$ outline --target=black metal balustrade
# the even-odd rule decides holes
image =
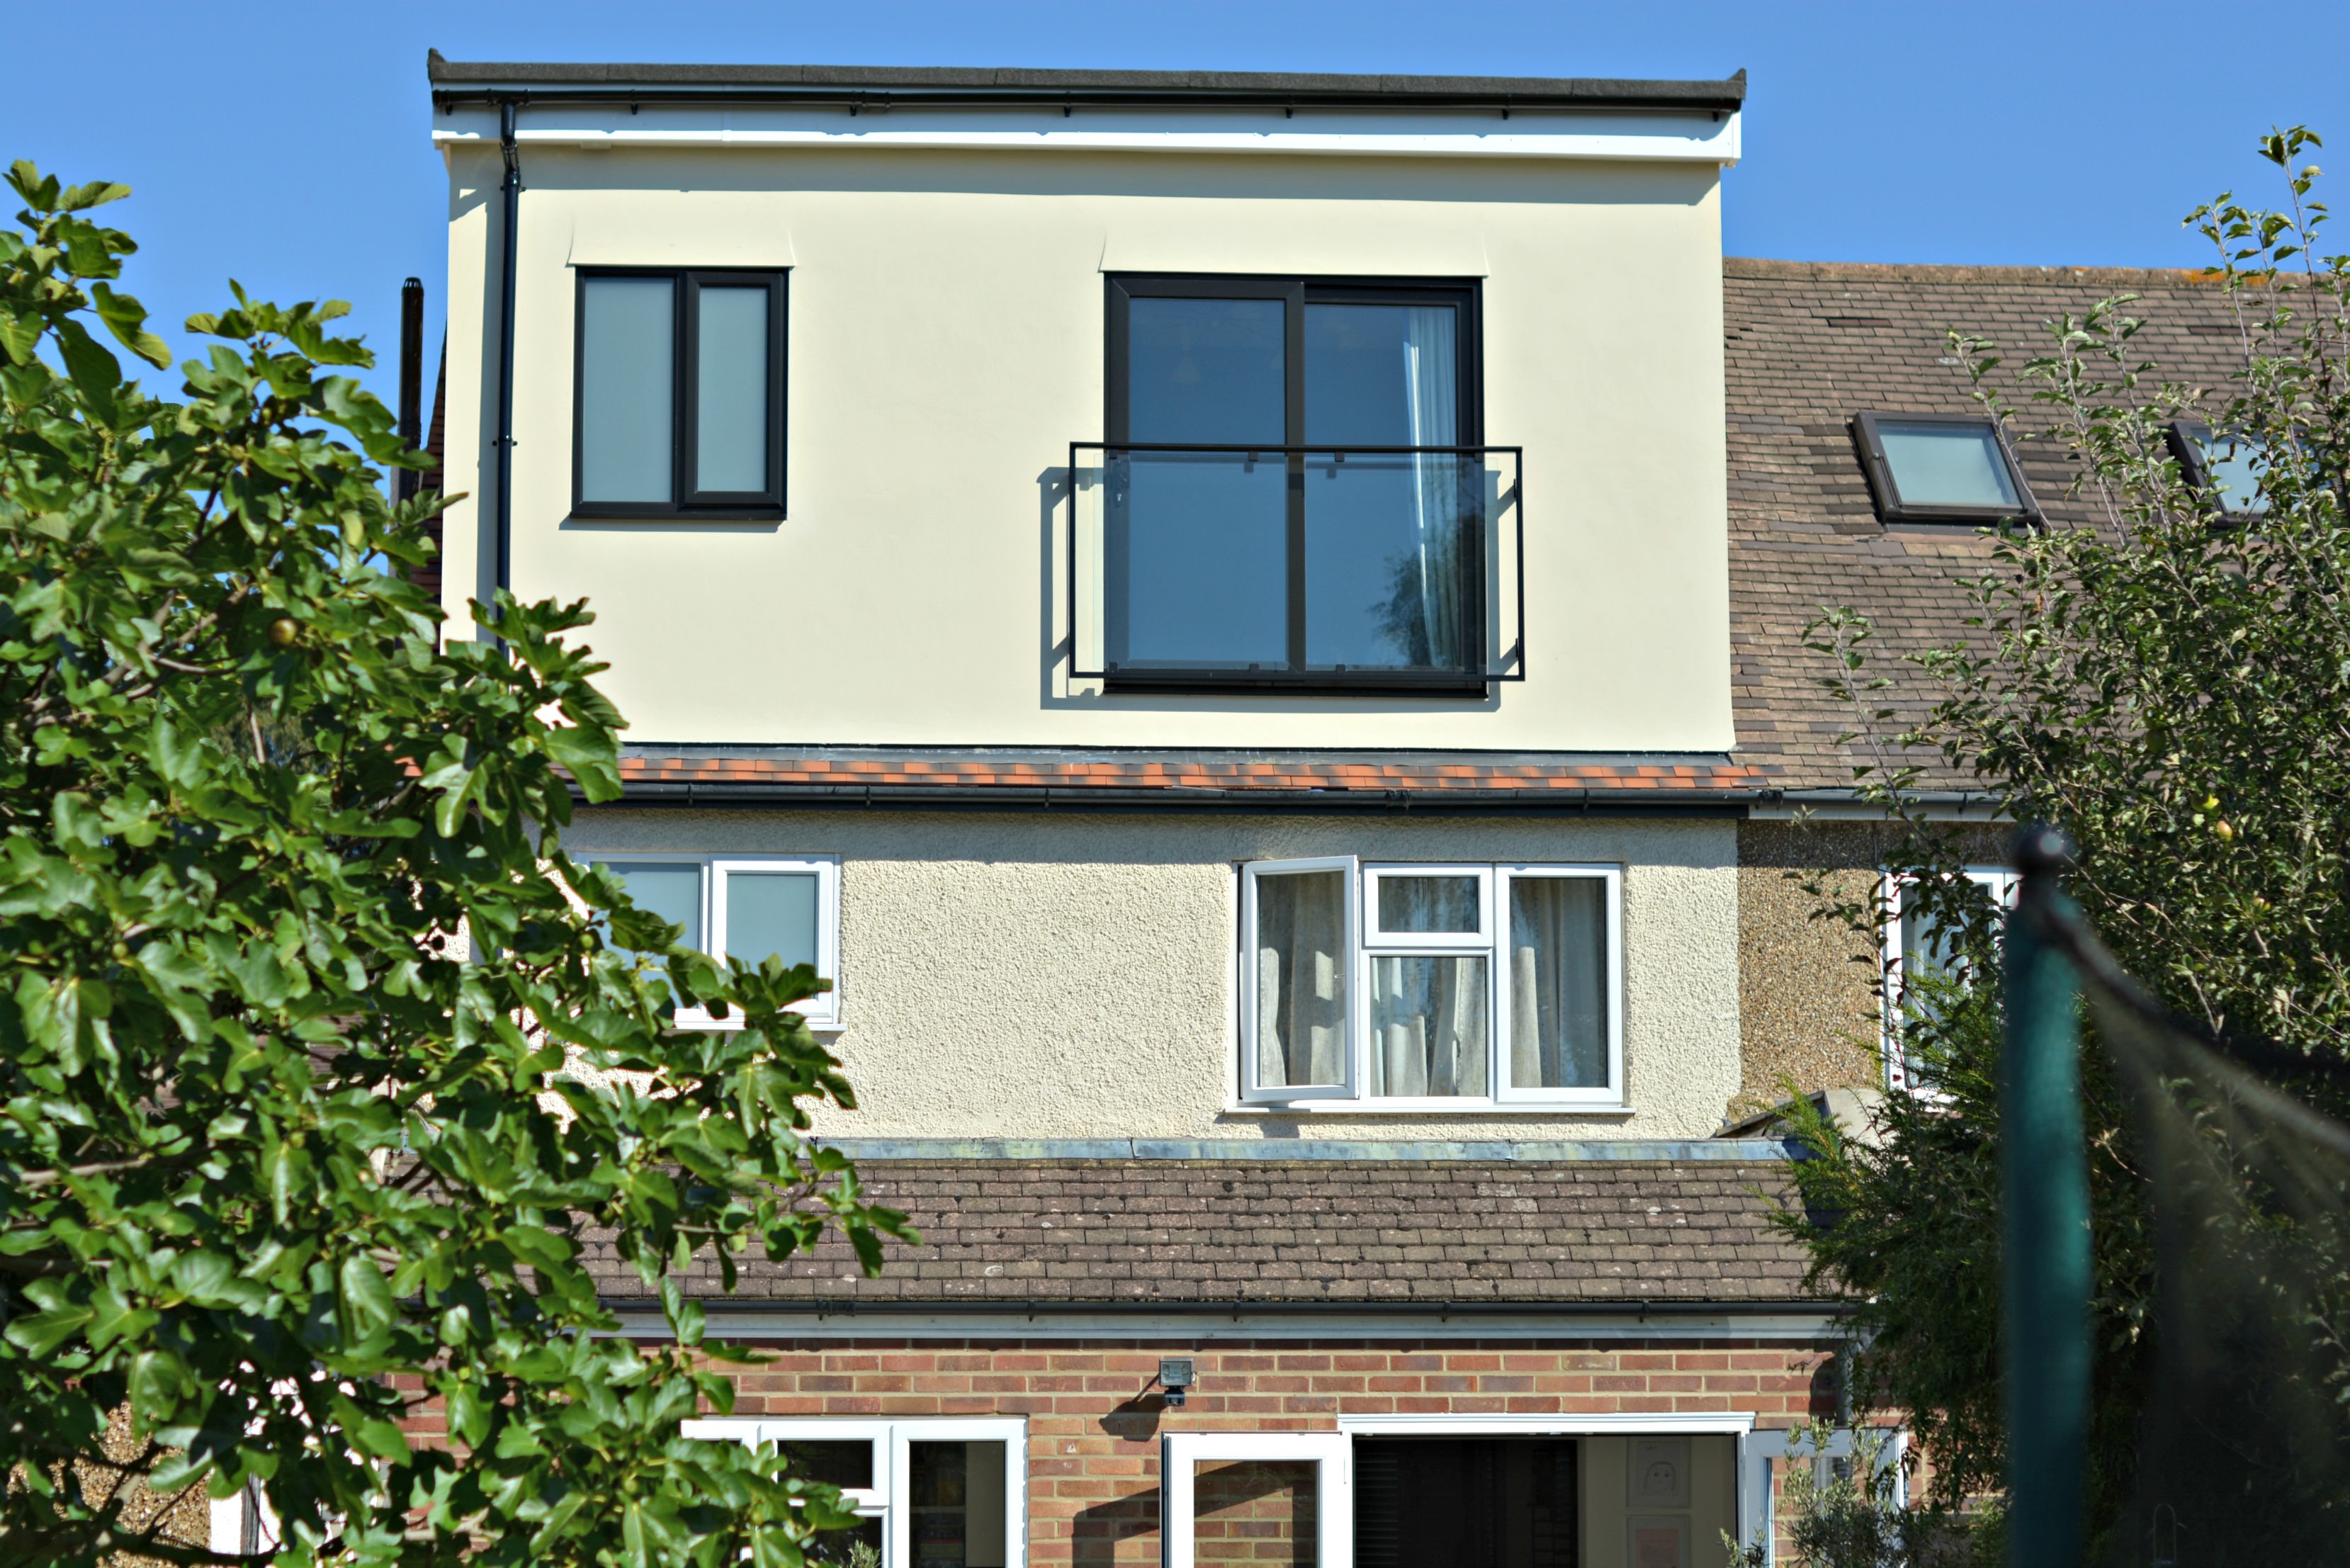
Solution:
[[[1492,446],[1258,446],[1072,442],[1066,570],[1071,680],[1100,680],[1112,690],[1260,689],[1482,696],[1489,683],[1525,678],[1522,448]]]

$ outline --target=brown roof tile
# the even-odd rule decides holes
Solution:
[[[1877,522],[1848,425],[1858,410],[1973,412],[1965,369],[1949,351],[1945,333],[1955,328],[1997,338],[2013,367],[2045,341],[2041,324],[2117,294],[2140,295],[2129,311],[2146,321],[2135,349],[2159,363],[2161,378],[2207,388],[2222,387],[2238,367],[2230,304],[2217,286],[2196,273],[2153,270],[1866,265],[1730,259],[1724,262],[1733,698],[1740,761],[1767,771],[1786,788],[1849,786],[1856,757],[1835,742],[1852,716],[1816,684],[1826,667],[1803,648],[1803,630],[1825,606],[1848,606],[1868,614],[1876,625],[1874,673],[1902,677],[1899,655],[1964,639],[1969,604],[1955,579],[1980,569],[1989,547],[1973,529],[1945,524],[1889,527]],[[2055,526],[2088,524],[2087,508],[2066,495],[2072,467],[2058,442],[2031,439],[2053,429],[2052,412],[2017,399],[2020,458],[2042,507]],[[1928,698],[1913,678],[1888,694],[1898,710],[1920,713]]]
[[[891,1243],[879,1278],[863,1278],[847,1246],[836,1239],[781,1262],[746,1257],[734,1300],[884,1303],[1043,1297],[1183,1304],[1229,1301],[1314,1302],[1368,1296],[1429,1303],[1479,1299],[1538,1304],[1614,1300],[1806,1303],[1804,1253],[1770,1228],[1767,1216],[1788,1189],[1782,1168],[1767,1162],[1607,1161],[1497,1166],[1428,1161],[1300,1161],[1219,1166],[1145,1160],[863,1160],[858,1169],[873,1199],[908,1211],[925,1240],[919,1248]],[[589,1238],[588,1266],[608,1298],[639,1299],[653,1293],[604,1243]],[[692,1294],[719,1295],[715,1264],[699,1264],[684,1277]]]

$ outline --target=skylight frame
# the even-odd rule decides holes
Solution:
[[[2220,520],[2231,524],[2251,524],[2258,522],[2266,514],[2266,505],[2251,508],[2230,508],[2225,504],[2223,488],[2216,480],[2203,449],[2222,439],[2214,426],[2205,421],[2183,419],[2168,421],[2164,430],[2170,452],[2179,463],[2184,483]],[[2264,443],[2240,433],[2226,438],[2264,452]]]
[[[1855,441],[1878,516],[1883,523],[1991,523],[2018,521],[2037,526],[2045,519],[2004,432],[1996,420],[1981,415],[1865,410],[1855,413],[1853,423]],[[1880,428],[1884,423],[1932,425],[1975,431],[1989,431],[2018,503],[2014,508],[1905,503],[1885,452]]]

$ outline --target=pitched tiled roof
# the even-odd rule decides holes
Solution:
[[[1573,809],[1597,801],[1696,805],[1743,799],[1770,782],[1761,771],[1720,755],[1449,753],[1360,754],[1246,752],[1111,752],[636,745],[627,748],[622,776],[634,799],[788,799],[858,802],[961,796],[1011,804],[1096,801],[1243,805],[1525,805]]]
[[[859,1160],[871,1198],[909,1213],[925,1239],[921,1247],[889,1244],[883,1274],[868,1280],[837,1238],[781,1264],[746,1256],[734,1301],[852,1304],[985,1301],[1186,1304],[1241,1301],[1327,1303],[1814,1302],[1802,1289],[1805,1256],[1767,1224],[1774,1200],[1787,1190],[1783,1167],[1768,1161],[1583,1161],[1544,1165],[1410,1161],[1205,1163],[1139,1160]],[[608,1299],[639,1300],[650,1293],[633,1271],[591,1240],[588,1263]],[[699,1259],[685,1281],[689,1293],[711,1300],[722,1295],[715,1262]]]
[[[2042,323],[2126,292],[2142,296],[2128,311],[2148,323],[2135,340],[2139,356],[2158,361],[2160,379],[2221,387],[2240,363],[2232,313],[2220,288],[2198,274],[2176,271],[1861,265],[1729,259],[1724,265],[1734,704],[1740,761],[1773,772],[1787,788],[1849,785],[1851,763],[1834,740],[1853,720],[1815,684],[1825,667],[1801,646],[1804,628],[1824,605],[1849,605],[1873,617],[1877,672],[1899,676],[1899,654],[1964,639],[1967,601],[1953,580],[1978,568],[1988,548],[1972,528],[1943,524],[1887,527],[1877,520],[1848,425],[1857,410],[1973,413],[1964,367],[1950,354],[1944,334],[1954,328],[1997,338],[2012,369],[2045,343]],[[2072,470],[2058,443],[2024,441],[2018,454],[2044,512],[2057,526],[2088,522],[2086,509],[2064,496]],[[2018,428],[2027,433],[2050,428],[2054,414],[2017,399]],[[1919,708],[1914,685],[1897,706]]]

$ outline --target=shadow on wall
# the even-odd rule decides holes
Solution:
[[[1198,1472],[1191,1529],[1196,1563],[1249,1563],[1254,1568],[1310,1568],[1315,1559],[1316,1521],[1315,1467],[1309,1462],[1247,1461],[1203,1466]],[[1154,1488],[1080,1510],[1073,1523],[1072,1562],[1078,1568],[1113,1568],[1120,1542],[1158,1532],[1162,1493]]]

